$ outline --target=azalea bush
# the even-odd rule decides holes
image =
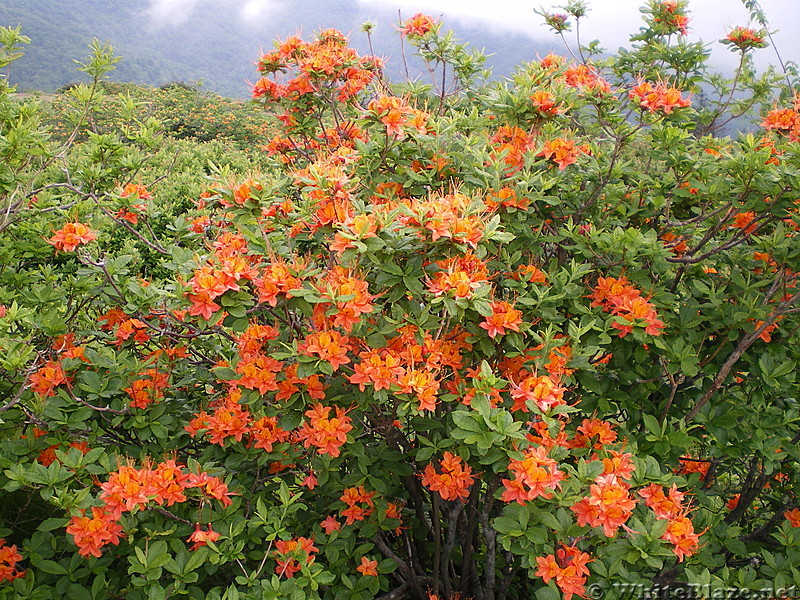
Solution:
[[[704,594],[735,588],[775,597],[800,582],[797,366],[800,261],[797,169],[800,113],[792,71],[755,73],[751,54],[766,44],[766,30],[738,27],[723,41],[741,56],[734,83],[708,71],[704,44],[686,40],[691,21],[684,2],[652,0],[629,48],[610,58],[568,36],[587,14],[581,1],[543,17],[568,42],[570,57],[550,55],[520,66],[511,81],[485,82],[480,61],[430,16],[414,15],[399,31],[436,76],[431,87],[386,82],[380,58],[359,55],[338,30],[281,40],[259,60],[252,109],[273,116],[279,133],[261,140],[267,165],[210,166],[190,204],[178,212],[180,173],[158,156],[164,124],[139,119],[119,131],[93,132],[54,145],[38,122],[36,104],[11,100],[8,87],[0,87],[3,165],[0,289],[1,487],[0,597],[19,598],[476,598],[628,597],[633,593]],[[74,127],[80,131],[114,58],[98,45],[83,68],[93,83],[72,89]],[[753,114],[755,133],[719,138],[724,123]],[[19,31],[4,29],[0,68],[24,41]]]

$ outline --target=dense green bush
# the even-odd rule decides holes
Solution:
[[[685,41],[687,14],[684,2],[651,0],[629,50],[601,60],[595,43],[576,49],[572,60],[554,55],[521,66],[511,82],[485,83],[478,58],[429,16],[414,15],[399,32],[429,65],[435,85],[392,88],[383,78],[379,58],[359,56],[337,30],[283,40],[259,60],[252,112],[277,122],[260,158],[236,149],[236,136],[205,143],[165,139],[158,121],[141,114],[132,95],[119,98],[119,111],[104,109],[101,83],[114,60],[101,45],[83,67],[93,83],[66,91],[63,109],[72,129],[49,140],[36,103],[16,101],[0,86],[3,170],[0,275],[0,485],[10,498],[0,506],[0,598],[148,598],[506,598],[783,596],[800,584],[800,531],[797,381],[800,248],[797,244],[800,107],[783,75],[754,73],[751,53],[764,45],[765,31],[737,29],[725,40],[742,59],[734,84],[708,72],[703,44]],[[714,137],[725,120],[761,110],[758,136]],[[572,1],[563,14],[544,12],[545,21],[562,34],[585,18],[585,5]],[[722,92],[696,108],[691,94],[709,83]],[[14,30],[0,30],[8,61],[22,40]],[[196,92],[176,86],[163,92],[186,106]]]

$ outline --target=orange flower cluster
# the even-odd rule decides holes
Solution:
[[[763,30],[757,32],[750,28],[736,26],[721,42],[731,45],[732,49],[735,48],[744,52],[751,49],[758,48],[765,48],[767,44],[764,39],[765,32]]]
[[[200,316],[209,321],[212,315],[221,308],[214,300],[227,291],[240,291],[240,282],[247,280],[251,281],[256,278],[257,272],[251,263],[256,259],[248,254],[247,242],[241,235],[225,232],[213,243],[214,253],[208,264],[195,271],[191,281],[191,290],[185,293],[191,303],[188,313],[193,316]]]
[[[226,485],[219,479],[204,472],[188,473],[172,459],[158,464],[154,469],[147,466],[138,469],[130,465],[124,465],[110,475],[108,481],[100,485],[101,491],[99,498],[103,503],[103,507],[92,507],[90,515],[84,510],[72,517],[66,531],[72,535],[81,555],[100,557],[103,545],[118,544],[123,529],[118,521],[123,513],[135,510],[144,510],[150,502],[160,505],[170,506],[187,501],[186,490],[197,487],[206,496],[218,500],[224,507],[231,504],[230,493]]]
[[[615,320],[611,326],[619,331],[619,337],[622,338],[633,331],[633,326],[639,322],[644,322],[645,333],[655,336],[659,336],[664,328],[664,323],[659,319],[653,304],[643,298],[640,291],[633,286],[624,276],[617,279],[612,277],[600,278],[590,297],[594,300],[590,306],[601,306],[604,311],[621,318],[623,322]]]
[[[126,318],[119,323],[114,332],[115,338],[114,344],[119,348],[127,341],[131,339],[135,342],[144,343],[150,340],[150,336],[147,331],[147,324],[139,319],[131,318]]]
[[[710,466],[710,461],[706,460],[683,457],[679,459],[680,463],[680,467],[675,472],[680,475],[687,475],[691,473],[698,473],[700,481],[704,481],[707,477]]]
[[[60,363],[51,360],[46,362],[34,373],[30,376],[30,386],[33,391],[41,397],[50,397],[56,395],[55,388],[65,383],[68,383],[69,379],[65,373]]]
[[[354,98],[372,82],[383,65],[377,57],[360,57],[355,50],[347,46],[347,37],[334,29],[320,31],[313,42],[305,42],[294,35],[275,45],[277,49],[262,56],[258,64],[258,70],[263,76],[253,87],[252,98],[261,98],[268,103],[284,100],[296,101],[323,88],[335,93],[340,102],[346,102]],[[293,71],[296,76],[285,83],[280,83],[268,77],[277,73]]]
[[[417,327],[407,326],[400,330],[400,335],[391,339],[385,347],[380,349],[367,349],[359,354],[360,362],[354,366],[354,372],[349,378],[350,383],[357,384],[362,392],[369,385],[373,385],[376,390],[386,389],[397,393],[414,394],[420,403],[417,410],[435,410],[440,383],[437,374],[443,367],[448,367],[455,372],[462,366],[461,350],[470,347],[465,343],[466,333],[455,330],[436,340],[427,332],[422,332],[423,342],[419,344],[416,338]]]
[[[246,353],[240,352],[240,360],[236,367],[236,372],[241,376],[237,383],[246,389],[257,390],[263,395],[269,391],[278,391],[277,374],[284,369],[283,363],[258,350]]]
[[[347,441],[347,434],[353,429],[350,418],[346,415],[346,411],[340,407],[336,407],[336,417],[329,418],[332,407],[317,403],[305,413],[309,420],[303,423],[297,432],[297,437],[307,448],[314,446],[319,454],[326,454],[337,458],[340,454],[340,449]]]
[[[282,540],[276,540],[275,545],[276,562],[275,573],[279,576],[284,576],[291,579],[302,567],[300,560],[306,565],[311,565],[315,559],[314,553],[318,552],[318,548],[314,546],[314,538],[299,537],[294,539],[286,541]]]
[[[673,551],[681,563],[686,556],[692,556],[699,547],[699,534],[695,533],[693,525],[690,519],[685,514],[672,517],[668,523],[667,529],[661,538],[673,544]]]
[[[351,217],[349,216],[339,224],[340,230],[335,233],[334,238],[330,245],[331,250],[340,255],[347,249],[360,247],[357,243],[367,239],[377,237],[378,224],[374,215],[370,214],[361,213]]]
[[[139,200],[151,200],[152,196],[145,186],[128,182],[124,187],[120,194],[122,198],[127,198],[134,197]],[[116,216],[129,222],[133,225],[138,225],[139,213],[146,210],[146,205],[141,203],[137,203],[121,208],[118,212]],[[130,211],[131,208],[135,209],[137,212]]]
[[[301,265],[290,266],[281,260],[277,260],[273,262],[263,266],[259,277],[255,278],[254,280],[259,302],[268,304],[274,308],[277,304],[278,297],[281,295],[285,298],[291,298],[291,291],[302,288],[302,279],[296,276],[295,268]]]
[[[220,533],[213,530],[211,524],[208,524],[207,530],[203,530],[200,523],[196,523],[195,529],[186,541],[193,543],[189,550],[194,551],[204,546],[207,546],[208,542],[214,543],[221,537]]]
[[[657,519],[669,521],[666,532],[662,535],[663,539],[673,544],[673,551],[681,563],[686,556],[692,556],[699,546],[699,534],[695,533],[693,525],[687,515],[688,509],[682,504],[686,493],[679,492],[674,484],[665,496],[662,486],[655,484],[651,484],[638,492],[641,497],[645,499],[646,505],[653,510]]]
[[[388,96],[384,95],[370,101],[367,108],[373,118],[377,118],[385,127],[387,137],[397,140],[403,139],[408,128],[423,134],[427,133],[427,120],[429,115],[423,111],[411,107],[401,98],[394,96]]]
[[[421,369],[407,369],[399,379],[400,393],[409,394],[413,393],[420,402],[418,409],[421,412],[425,410],[434,411],[438,400],[437,395],[440,385],[433,371],[427,368]]]
[[[502,160],[508,167],[506,171],[507,174],[512,174],[522,168],[525,162],[525,156],[534,148],[534,142],[533,137],[520,128],[515,126],[502,125],[489,141],[492,147],[492,152],[491,156],[496,160]]]
[[[613,474],[602,474],[596,478],[594,483],[590,487],[590,493],[570,508],[577,516],[578,524],[582,526],[587,525],[594,527],[601,526],[606,537],[613,537],[619,528],[627,521],[636,505],[635,500],[629,495],[629,485],[620,478]]]
[[[148,190],[146,186],[132,183],[127,183],[123,188],[121,192],[121,197],[126,198],[133,196],[140,200],[152,200],[152,194]]]
[[[430,234],[433,242],[442,238],[449,239],[457,243],[466,244],[475,249],[483,236],[485,223],[482,217],[482,206],[473,206],[473,201],[468,197],[460,193],[430,196],[423,199],[415,199],[407,204],[413,215],[401,215],[400,220],[404,225],[420,229],[420,236],[424,238],[426,233]]]
[[[561,487],[561,482],[565,477],[564,473],[558,469],[556,461],[547,456],[548,448],[544,446],[528,447],[523,453],[523,459],[510,459],[508,470],[514,474],[514,480],[502,479],[504,489],[501,499],[505,502],[516,502],[522,505],[539,497],[547,499],[552,498],[552,491]]]
[[[729,227],[742,230],[746,235],[750,235],[758,229],[757,217],[756,213],[752,211],[746,211],[744,212],[740,212],[733,216],[732,220],[729,224]]]
[[[602,78],[594,67],[586,64],[582,64],[566,69],[562,78],[565,84],[586,93],[593,94],[603,94],[610,93],[611,89],[609,82]]]
[[[800,141],[800,96],[795,101],[795,107],[792,109],[780,109],[776,108],[768,112],[761,126],[770,131],[774,130],[787,135],[791,141],[796,142]]]
[[[535,574],[542,578],[546,585],[553,579],[564,595],[564,600],[570,600],[574,594],[584,599],[586,597],[584,584],[589,573],[587,563],[594,561],[589,554],[582,552],[575,546],[567,546],[562,543],[561,548],[556,551],[556,555],[548,555],[544,557],[536,557],[538,568]]]
[[[658,32],[663,35],[670,35],[676,33],[686,36],[688,32],[688,25],[689,19],[685,12],[686,3],[679,0],[663,0],[658,3],[653,3],[653,22],[659,24]]]
[[[320,359],[329,363],[335,372],[340,366],[352,362],[346,353],[352,349],[351,339],[334,330],[325,331],[313,332],[305,336],[304,340],[297,345],[297,351],[301,354],[308,356],[316,356]]]
[[[421,37],[432,31],[436,31],[439,25],[433,18],[422,13],[417,13],[405,21],[399,29],[401,35],[405,35],[409,37]]]
[[[582,154],[589,154],[589,146],[585,145],[577,146],[575,140],[568,140],[561,137],[557,137],[546,142],[541,150],[536,156],[550,160],[558,166],[559,170],[563,170],[568,166],[577,162],[577,158]]]
[[[629,98],[637,102],[642,109],[645,109],[651,113],[658,111],[663,111],[663,113],[669,115],[674,109],[687,107],[691,105],[690,98],[682,98],[680,89],[673,87],[668,87],[666,83],[661,81],[654,85],[648,81],[643,81],[633,87],[629,93]]]
[[[439,464],[442,471],[438,473],[431,462],[427,465],[422,476],[422,484],[433,492],[437,492],[443,500],[466,499],[469,495],[469,487],[473,484],[474,480],[471,467],[463,461],[461,457],[445,451]]]
[[[400,377],[406,372],[401,359],[397,354],[384,348],[379,350],[375,349],[370,349],[359,354],[360,362],[354,366],[354,374],[349,377],[350,382],[359,386],[360,391],[364,391],[366,383],[373,385],[375,390],[390,389],[393,384],[397,384]]]
[[[242,394],[238,387],[233,387],[230,392],[212,404],[213,412],[210,414],[205,411],[198,413],[184,429],[194,437],[201,429],[205,432],[211,443],[223,446],[227,437],[233,437],[237,442],[241,442],[245,434],[252,433],[249,427],[251,420],[249,409],[239,403]]]
[[[7,545],[5,539],[0,538],[0,583],[14,580],[25,575],[25,570],[17,571],[17,563],[21,561],[23,557],[17,550],[17,545]]]
[[[160,372],[156,369],[149,369],[139,374],[142,378],[133,381],[131,385],[124,390],[131,397],[130,407],[142,409],[146,408],[150,403],[158,401],[164,397],[163,390],[168,386],[169,374]]]
[[[539,376],[523,371],[525,376],[517,383],[511,379],[511,396],[514,401],[511,411],[531,412],[527,404],[530,400],[544,413],[548,412],[551,408],[567,404],[563,397],[567,389],[560,385],[560,380],[558,376],[550,375],[543,375]]]
[[[340,500],[348,506],[341,511],[341,516],[346,518],[346,526],[358,521],[362,521],[374,511],[374,502],[373,498],[376,492],[366,492],[364,485],[344,489]]]
[[[102,547],[109,544],[118,545],[122,531],[122,527],[111,513],[102,508],[94,507],[91,510],[91,516],[87,516],[86,511],[82,510],[80,516],[73,516],[65,531],[73,536],[75,543],[78,547],[80,556],[91,556],[100,557]]]
[[[250,428],[250,433],[254,442],[254,447],[263,449],[272,453],[274,444],[286,442],[291,434],[277,425],[278,417],[261,417],[252,424]]]
[[[331,301],[336,306],[336,313],[332,315],[331,326],[340,327],[349,333],[361,320],[361,316],[372,312],[374,296],[369,294],[367,281],[357,277],[349,270],[337,265],[332,268],[316,287],[323,298]],[[326,314],[330,307],[326,302],[315,305],[316,310]]]
[[[55,453],[56,450],[62,448],[62,444],[54,444],[42,451],[38,456],[36,460],[43,466],[48,466],[59,460]],[[69,443],[68,448],[74,448],[80,450],[84,455],[88,453],[90,449],[86,441],[76,442],[78,441]],[[42,435],[46,434],[42,431]]]
[[[53,236],[47,241],[59,251],[70,252],[75,250],[78,246],[90,243],[96,239],[96,234],[89,229],[86,225],[79,222],[66,223],[60,230],[55,230]]]
[[[638,491],[638,494],[644,499],[647,506],[652,509],[657,519],[668,519],[681,514],[684,510],[682,504],[685,497],[685,493],[678,491],[677,487],[674,483],[666,495],[664,493],[663,487],[654,483]]]
[[[468,254],[439,261],[435,263],[441,270],[434,274],[432,280],[428,282],[427,288],[429,292],[435,296],[450,295],[457,299],[468,299],[472,297],[477,289],[488,284],[488,272],[486,266],[486,262],[479,259],[469,251]]]
[[[559,106],[556,99],[551,92],[544,90],[538,90],[529,97],[533,106],[542,117],[552,117],[562,113],[565,110]]]
[[[521,210],[527,209],[530,204],[530,198],[522,197],[518,197],[514,189],[507,186],[495,191],[490,191],[487,195],[484,201],[489,210],[495,211],[502,207],[505,208],[515,208]]]
[[[584,419],[581,425],[577,428],[576,433],[570,442],[570,448],[578,448],[591,447],[597,450],[604,448],[617,441],[617,434],[613,430],[611,425],[607,422],[597,419]]]
[[[486,317],[485,319],[479,326],[487,331],[489,337],[493,339],[498,335],[505,335],[508,330],[519,332],[519,326],[522,322],[522,312],[509,303],[504,301],[491,303],[492,315]]]

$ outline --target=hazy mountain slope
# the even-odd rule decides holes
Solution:
[[[167,18],[157,21],[145,13],[146,3],[140,0],[4,0],[0,5],[0,25],[22,25],[23,30],[32,40],[25,57],[13,65],[9,78],[21,89],[51,90],[80,79],[72,59],[85,57],[92,36],[111,43],[122,58],[113,79],[158,85],[171,81],[203,81],[206,87],[222,94],[242,97],[248,94],[246,80],[255,78],[253,63],[262,48],[269,48],[276,37],[285,37],[301,29],[307,34],[322,27],[335,27],[350,33],[353,45],[363,52],[368,51],[366,37],[358,28],[366,19],[377,22],[373,40],[376,54],[389,57],[387,71],[398,76],[401,67],[399,39],[393,28],[398,15],[390,11],[367,10],[352,0],[332,2],[328,0],[283,0],[268,14],[245,21],[229,0],[204,3],[184,20],[176,23]],[[497,33],[479,26],[469,27],[456,23],[447,23],[461,39],[494,54],[488,61],[497,75],[508,75],[518,63],[554,49],[538,45],[525,36]]]

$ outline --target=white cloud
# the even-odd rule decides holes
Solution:
[[[273,15],[278,11],[282,9],[281,5],[270,0],[245,0],[239,10],[239,16],[242,22],[246,25],[257,25],[257,22],[263,20],[268,16]]]
[[[146,13],[156,25],[178,25],[186,20],[201,0],[149,0],[149,4]]]
[[[201,4],[213,2],[218,3],[222,2],[229,6],[232,15],[237,15],[240,21],[246,25],[258,23],[282,8],[281,3],[274,0],[148,0],[148,6],[145,12],[150,18],[155,26],[173,26],[182,24],[196,11]]]
[[[539,42],[558,42],[556,35],[542,25],[542,20],[532,9],[542,7],[552,10],[555,5],[564,4],[564,0],[494,0],[490,2],[483,0],[358,0],[361,5],[402,9],[404,19],[419,11],[434,15],[445,14],[447,18],[470,24],[524,34]],[[645,4],[645,0],[589,0],[589,12],[581,27],[581,38],[583,43],[596,39],[609,51],[615,51],[621,46],[627,46],[629,36],[643,24],[639,8]],[[715,42],[726,35],[734,25],[748,25],[749,16],[740,0],[690,0],[690,40],[702,39],[714,48],[712,56],[716,64],[735,65],[738,57],[721,47]],[[800,57],[800,4],[795,0],[761,0],[760,4],[773,28],[781,30],[773,39],[784,58]],[[760,66],[777,61],[773,50],[761,50],[755,57]],[[569,42],[574,44],[574,34],[567,34]]]

